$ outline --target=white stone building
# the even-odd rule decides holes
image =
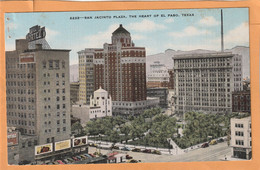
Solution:
[[[99,89],[95,91],[93,96],[90,97],[90,113],[89,115],[90,119],[97,118],[101,117],[112,116],[112,102],[111,95],[108,95],[108,92],[103,89],[100,87]]]
[[[189,111],[205,112],[210,113],[228,113],[232,112],[232,95],[231,93],[233,89],[232,59],[233,55],[234,54],[230,53],[222,52],[220,53],[191,54],[176,55],[173,57],[174,63],[174,69],[175,83],[174,87],[175,103],[175,112],[178,114],[182,114]]]
[[[231,145],[232,149],[233,157],[244,159],[251,159],[252,155],[252,147],[251,128],[251,116],[243,118],[240,119],[238,118],[232,118],[231,121]]]

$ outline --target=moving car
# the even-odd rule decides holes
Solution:
[[[137,148],[132,149],[133,152],[141,152],[141,149]]]
[[[128,160],[127,163],[138,163],[138,161],[134,159],[130,159],[132,160]]]
[[[225,139],[221,138],[216,141],[219,143],[221,143],[225,141],[223,140]]]
[[[212,141],[208,144],[213,145],[217,144],[217,141],[215,140],[210,140]]]
[[[157,150],[155,150],[151,153],[161,155],[161,152]]]
[[[121,149],[121,150],[126,151],[130,151],[132,150],[128,147],[124,147],[122,148]]]
[[[141,152],[146,153],[152,153],[151,149],[145,149]]]
[[[133,157],[129,155],[126,155],[126,159],[132,159]]]
[[[209,144],[207,143],[205,143],[201,145],[201,148],[204,148],[209,147]]]

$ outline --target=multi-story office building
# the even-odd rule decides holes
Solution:
[[[174,63],[174,67],[175,83],[174,87],[175,91],[174,93],[175,97],[175,112],[181,114],[190,111],[201,111],[211,113],[228,113],[232,112],[232,94],[231,94],[233,87],[232,60],[233,54],[229,53],[225,53],[220,53],[193,54],[176,55],[173,57]]]
[[[171,88],[173,91],[174,87],[174,74],[173,69],[169,69],[168,71],[169,75],[169,80],[168,87],[169,91]]]
[[[94,68],[93,62],[94,56],[95,49],[85,48],[87,49],[78,52],[79,66],[79,99],[80,103],[85,104],[90,104],[90,96],[93,95],[94,89],[94,72],[93,68]]]
[[[251,129],[251,117],[247,117],[243,118],[231,118],[231,123],[230,127],[231,131],[231,145],[232,149],[233,157],[244,159],[251,159],[252,155],[252,148]]]
[[[169,92],[168,88],[164,87],[160,87],[162,88],[147,88],[147,96],[150,97],[158,97],[160,99],[159,106],[162,108],[167,108],[168,106],[168,96]]]
[[[8,127],[7,129],[7,133],[8,151],[8,164],[11,165],[25,164],[29,164],[34,161],[34,152],[34,148],[37,143],[37,138],[36,136],[28,135],[21,135],[21,133],[14,127]]]
[[[71,105],[74,104],[79,101],[79,82],[73,82],[71,83],[70,84],[70,97]]]
[[[170,77],[167,67],[163,64],[160,63],[160,61],[157,61],[150,65],[150,73],[147,74],[147,88],[165,87],[168,87],[168,85]]]
[[[7,87],[6,91],[7,95],[7,123],[9,127],[13,126],[18,128],[23,135],[37,135],[37,144],[42,144],[59,141],[70,138],[71,129],[70,124],[70,93],[69,70],[69,54],[70,50],[56,49],[50,49],[45,39],[45,27],[35,26],[29,29],[30,30],[25,39],[16,40],[16,50],[6,52],[6,81]]]
[[[250,90],[245,90],[241,91],[238,91],[232,92],[232,112],[245,112],[250,113],[251,111],[251,105],[250,94]]]
[[[242,68],[243,64],[242,63],[242,56],[237,54],[234,54],[233,58],[232,59],[232,66],[233,66],[232,70],[234,82],[233,90],[231,91],[239,91],[243,90],[243,84],[242,80],[243,82]]]

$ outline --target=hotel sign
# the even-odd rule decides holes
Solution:
[[[39,26],[37,25],[32,27],[31,27],[29,32],[26,36],[26,38],[29,42],[44,38],[45,38],[46,34],[45,27],[40,28],[42,27]]]
[[[23,53],[19,55],[20,61],[20,63],[30,63],[35,62],[35,57],[34,53]]]
[[[71,140],[63,140],[65,141],[56,142],[55,145],[55,151],[63,150],[71,147]]]
[[[18,133],[16,132],[11,132],[13,133],[8,133],[7,137],[8,145],[9,146],[18,144]]]

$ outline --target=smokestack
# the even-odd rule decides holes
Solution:
[[[224,52],[224,43],[223,30],[223,13],[221,8],[221,51]]]

